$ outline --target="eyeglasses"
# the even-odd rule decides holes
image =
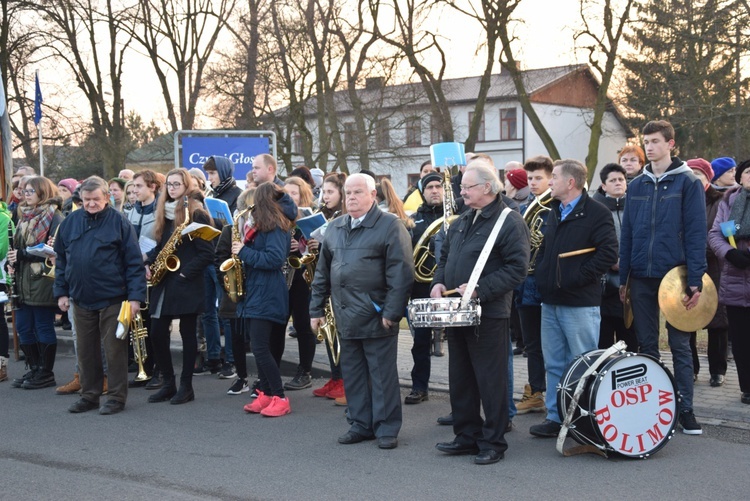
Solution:
[[[32,195],[36,193],[35,189],[26,189],[21,191],[24,193],[22,194],[27,195]]]
[[[482,184],[484,183],[475,183],[477,184],[467,186],[465,185],[459,185],[460,191],[467,191],[473,188]]]
[[[166,186],[169,188],[178,188],[184,185],[180,182],[175,182],[173,183],[166,183]]]

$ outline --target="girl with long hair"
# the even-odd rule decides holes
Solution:
[[[259,413],[268,417],[278,417],[292,412],[289,401],[285,396],[279,369],[280,360],[284,342],[285,328],[289,315],[289,296],[282,268],[290,251],[291,239],[290,232],[297,214],[297,207],[289,196],[282,189],[271,182],[266,182],[257,187],[254,197],[254,207],[251,220],[244,224],[242,242],[232,242],[232,252],[243,263],[245,278],[245,296],[237,306],[237,316],[243,319],[250,339],[258,371],[260,383],[257,398],[243,407],[247,413]]]
[[[329,222],[334,218],[346,213],[344,186],[347,176],[343,173],[329,173],[324,178],[321,191],[323,204],[320,210]],[[325,343],[331,371],[331,378],[321,387],[313,390],[313,395],[319,397],[326,397],[332,399],[342,399],[345,397],[342,373],[339,365],[334,364],[333,357],[329,345]]]
[[[21,178],[23,198],[17,209],[17,220],[13,246],[14,250],[8,251],[8,263],[14,269],[19,297],[20,308],[16,313],[17,329],[21,348],[26,356],[26,361],[30,371],[20,378],[14,380],[12,386],[28,389],[38,389],[57,385],[53,371],[57,347],[57,342],[54,324],[57,302],[53,294],[53,278],[47,276],[51,270],[45,265],[45,258],[29,254],[26,249],[41,244],[50,244],[63,217],[60,211],[61,201],[58,197],[57,188],[49,179],[39,176]]]
[[[152,403],[170,400],[172,404],[183,404],[195,399],[192,385],[193,367],[197,352],[196,324],[198,316],[205,308],[203,271],[214,259],[213,244],[200,238],[182,237],[174,253],[180,264],[176,271],[167,271],[158,284],[154,285],[150,293],[151,333],[154,355],[163,379],[163,385],[157,393],[149,397],[148,401]],[[192,187],[190,175],[186,169],[180,168],[169,171],[164,186],[158,198],[154,227],[154,238],[159,244],[147,254],[146,267],[146,279],[151,279],[150,265],[156,261],[161,251],[173,235],[175,229],[187,221],[211,225],[211,218],[203,208],[202,195]],[[170,336],[169,327],[175,317],[180,320],[179,330],[183,345],[183,363],[178,391],[176,385],[170,349]]]

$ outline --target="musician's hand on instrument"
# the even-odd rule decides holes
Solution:
[[[699,288],[694,286],[690,288],[692,292],[692,296],[686,295],[683,297],[682,302],[686,309],[686,310],[690,310],[697,306],[701,292],[697,289]]]
[[[48,239],[47,244],[48,245],[51,247],[54,247],[55,239],[55,237],[53,236]]]
[[[619,288],[619,293],[620,301],[624,304],[626,301],[626,287],[625,285],[621,285]]]
[[[140,311],[140,301],[129,301],[131,309],[131,318],[135,318],[135,317]]]
[[[325,322],[325,317],[317,317],[315,318],[311,318],[311,323],[310,321],[311,328],[313,332],[317,332],[320,328]]]
[[[51,264],[51,266],[55,266],[56,261],[56,257],[50,257],[48,259]]]
[[[237,255],[238,255],[241,250],[244,246],[245,245],[241,242],[236,241],[232,242],[232,254]]]
[[[313,239],[309,239],[307,242],[307,246],[309,251],[312,252],[316,252],[319,248],[319,243],[317,240]]]
[[[394,324],[394,322],[384,317],[382,319],[382,324],[386,330],[390,330],[391,328]]]
[[[458,294],[462,296],[466,290],[468,283],[464,283],[459,286],[455,289]],[[477,298],[478,294],[476,288],[472,291],[471,299],[472,298]]]
[[[62,312],[66,312],[68,311],[70,306],[69,299],[67,296],[62,296],[58,298],[58,307]]]
[[[145,265],[145,271],[146,279],[149,280],[151,279],[152,273],[151,275],[151,270],[149,265]]]
[[[432,289],[430,293],[430,297],[435,299],[439,299],[443,297],[443,293],[448,289],[442,284],[436,284]]]
[[[292,238],[291,240],[291,244],[290,251],[292,252],[296,252],[299,248],[299,241],[296,239]]]
[[[17,250],[15,249],[11,249],[13,250],[8,250],[7,255],[7,259],[8,263],[15,263],[17,259]]]

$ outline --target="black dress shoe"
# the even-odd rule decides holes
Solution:
[[[451,414],[437,418],[437,422],[439,425],[443,425],[452,426],[454,423],[453,417],[451,412]]]
[[[398,443],[397,437],[389,436],[382,437],[378,437],[377,442],[378,448],[383,449],[394,449],[397,447]]]
[[[510,420],[509,420],[506,426],[505,431],[507,433],[512,431],[513,429],[513,422]]]
[[[405,398],[404,404],[417,404],[429,400],[428,392],[419,390],[412,390]]]
[[[719,387],[723,385],[725,381],[725,376],[723,375],[718,374],[714,375],[711,375],[710,380],[710,386],[713,387]]]
[[[480,453],[474,457],[474,463],[480,465],[484,465],[493,464],[498,462],[504,458],[504,453],[496,451],[492,449],[487,449],[480,451]]]
[[[76,402],[69,407],[68,411],[71,413],[81,413],[96,409],[99,407],[99,403],[92,402],[83,398],[81,398]]]
[[[559,434],[561,428],[561,424],[550,420],[546,419],[540,424],[534,425],[530,427],[530,434],[538,437],[547,438],[556,438]]]
[[[145,390],[157,390],[162,388],[164,381],[161,374],[155,374],[145,385]]]
[[[134,379],[128,382],[128,388],[134,388],[145,387],[151,379],[147,379],[142,381],[138,381]]]
[[[741,403],[746,404],[750,404],[750,392],[743,392],[741,396]]]
[[[466,455],[470,454],[474,455],[480,452],[478,447],[474,444],[473,445],[467,444],[461,444],[453,441],[451,442],[445,442],[436,444],[436,448],[441,452],[451,455]]]
[[[343,435],[338,438],[338,443],[347,445],[359,443],[366,440],[372,440],[376,437],[372,436],[366,436],[359,433],[352,431],[350,431]]]
[[[99,415],[109,415],[116,414],[123,411],[126,405],[122,402],[110,399],[106,401],[104,405],[99,409]]]

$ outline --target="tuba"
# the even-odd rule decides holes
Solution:
[[[447,232],[449,226],[458,216],[454,214],[455,210],[455,201],[450,181],[450,170],[445,168],[443,182],[444,193],[443,206],[443,216],[437,219],[431,223],[422,235],[415,246],[413,253],[413,258],[415,265],[415,278],[418,283],[430,283],[434,276],[437,266],[437,260],[435,255],[430,249],[430,243],[433,237],[442,229]],[[427,264],[431,258],[434,263],[431,267]]]
[[[325,322],[319,329],[317,335],[317,339],[320,341],[326,341],[329,348],[330,348],[332,359],[334,365],[339,365],[340,355],[340,345],[333,312],[331,299],[330,296],[327,300],[324,308]]]
[[[552,200],[551,189],[547,189],[546,191],[534,199],[525,210],[523,216],[524,220],[530,231],[531,251],[528,272],[529,276],[535,272],[535,261],[544,237],[541,229],[545,220],[542,215],[551,210],[549,206]]]
[[[185,219],[183,223],[176,227],[169,239],[159,253],[154,263],[150,266],[151,274],[151,278],[147,283],[148,287],[153,287],[162,281],[168,271],[171,272],[177,271],[180,267],[180,260],[175,254],[177,247],[182,243],[182,231],[189,225],[190,221],[187,196],[184,200]]]
[[[143,364],[147,358],[147,354],[145,340],[148,335],[148,332],[143,323],[143,320],[140,311],[131,321],[131,343],[133,347],[134,359],[138,366],[138,372],[134,379],[139,382],[148,380],[149,378],[145,371]]]
[[[224,273],[223,282],[224,288],[232,302],[237,303],[240,298],[244,296],[244,285],[245,275],[242,261],[233,253],[230,258],[221,263],[219,270]],[[232,242],[240,242],[242,237],[239,229],[239,225],[243,216],[252,211],[253,205],[239,213],[235,219],[235,223],[232,226]]]

